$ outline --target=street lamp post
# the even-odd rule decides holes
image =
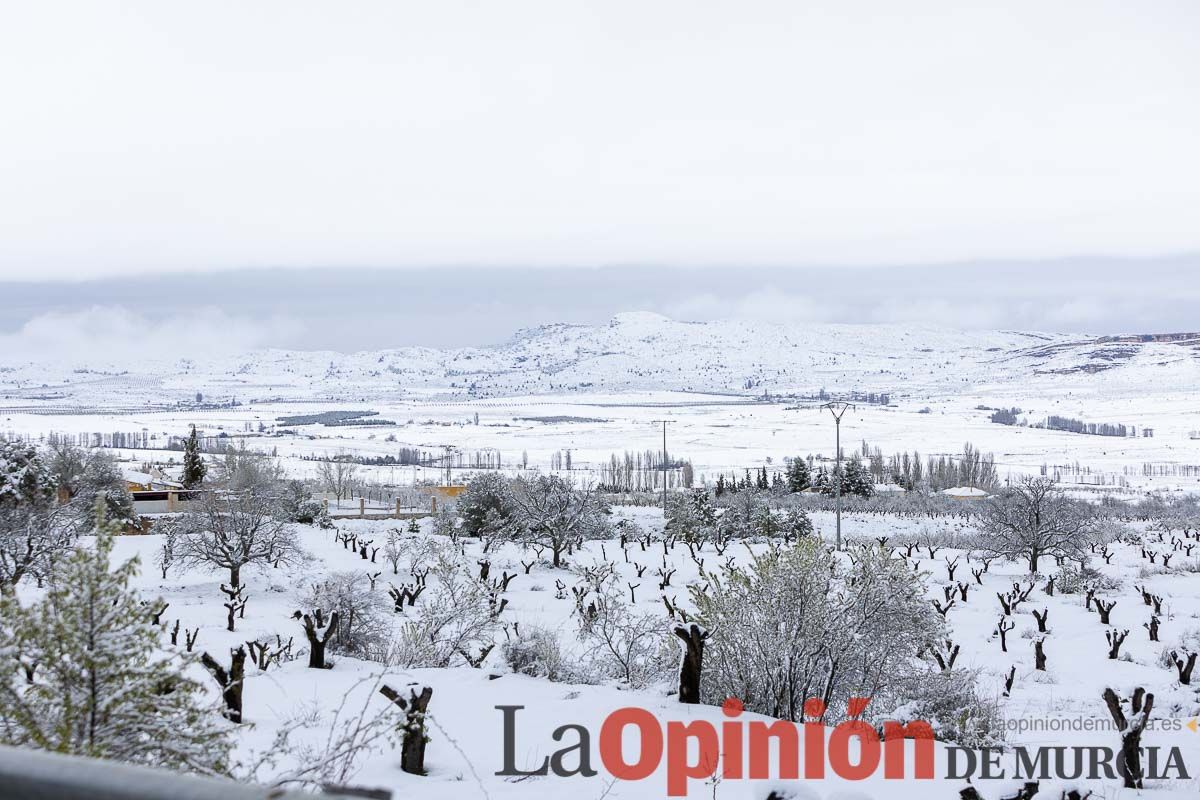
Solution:
[[[842,508],[842,484],[843,478],[841,466],[842,454],[840,443],[840,424],[842,417],[848,409],[853,408],[853,404],[842,401],[833,401],[823,405],[822,408],[830,410],[835,420],[836,464],[835,475],[836,521],[836,549],[840,551],[842,547],[842,528],[841,524]]]

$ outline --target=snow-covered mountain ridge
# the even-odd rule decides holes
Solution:
[[[682,322],[647,312],[621,313],[603,325],[547,324],[518,331],[507,341],[494,346],[445,349],[410,347],[343,354],[329,351],[256,350],[234,357],[204,357],[202,344],[177,358],[113,361],[69,357],[55,364],[25,360],[20,353],[0,353],[0,403],[9,408],[44,405],[61,407],[194,401],[199,392],[209,401],[318,400],[364,400],[432,395],[463,398],[545,394],[673,391],[754,396],[861,391],[908,397],[955,395],[978,388],[1037,387],[1042,391],[1126,391],[1200,388],[1200,333],[1096,336],[1014,331],[968,331],[922,326],[783,323],[737,320]]]

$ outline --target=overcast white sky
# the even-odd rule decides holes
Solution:
[[[332,2],[60,2],[7,3],[0,18],[0,354],[160,347],[170,352],[268,345],[349,350],[414,344],[451,345],[500,341],[516,328],[550,321],[599,322],[618,311],[648,309],[678,317],[920,323],[1109,333],[1194,329],[1200,290],[1200,5],[1196,0],[879,1],[743,0]]]
[[[7,3],[0,27],[0,279],[35,280],[256,267],[540,266],[885,264],[1088,255],[1137,256],[1200,251],[1200,3],[1190,0],[1054,0],[991,2],[851,1],[455,2],[58,2]]]

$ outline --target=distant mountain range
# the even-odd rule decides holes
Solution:
[[[443,349],[415,347],[344,354],[325,351],[257,350],[234,357],[206,358],[196,354],[176,359],[106,363],[93,359],[54,364],[23,362],[19,353],[0,353],[0,406],[6,409],[105,407],[141,408],[196,402],[197,392],[205,403],[317,400],[373,401],[438,396],[462,399],[522,395],[670,391],[758,396],[860,391],[914,399],[992,390],[1008,396],[1031,391],[1054,394],[1078,389],[1120,393],[1200,389],[1200,333],[1105,337],[1014,331],[967,331],[903,325],[793,324],[742,321],[680,322],[653,313],[620,313],[603,326],[549,324],[517,331],[506,343],[490,347]]]

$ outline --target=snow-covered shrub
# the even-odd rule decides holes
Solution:
[[[514,673],[555,681],[575,680],[575,672],[568,668],[556,632],[536,626],[530,625],[521,629],[502,644],[501,650],[504,661]]]
[[[55,488],[49,468],[34,446],[0,438],[0,507],[47,504],[53,499]]]
[[[381,597],[369,589],[369,583],[364,574],[350,571],[332,573],[324,579],[308,586],[298,599],[305,613],[319,608],[327,618],[335,611],[338,615],[338,626],[328,645],[330,651],[365,659],[383,661],[387,657],[391,635],[391,615]]]
[[[613,526],[613,534],[619,537],[624,536],[627,541],[634,541],[642,539],[646,536],[646,532],[636,521],[626,518],[617,521]]]
[[[406,619],[399,627],[390,645],[387,661],[390,665],[407,668],[434,667],[444,668],[477,657],[482,649],[493,643],[498,622],[485,588],[459,566],[440,558],[431,568],[434,577],[416,605],[406,611]]]
[[[728,696],[740,697],[748,710],[794,721],[800,718],[806,691],[825,686],[831,715],[842,713],[850,697],[867,685],[884,689],[926,669],[917,656],[928,642],[939,638],[943,624],[928,602],[920,578],[878,546],[861,550],[849,566],[812,537],[792,546],[775,547],[758,556],[745,568],[735,568],[723,580],[708,575],[708,592],[692,587],[692,600],[697,610],[697,622],[712,632],[704,653],[703,689],[705,702],[720,703]]]
[[[1175,666],[1172,652],[1181,653],[1200,653],[1200,628],[1190,627],[1181,632],[1174,644],[1165,645],[1159,652],[1157,663],[1167,669],[1174,670]]]
[[[970,670],[953,670],[948,672],[934,671],[912,674],[887,690],[888,699],[882,705],[895,704],[889,713],[875,716],[877,722],[889,719],[904,723],[919,720],[928,722],[938,740],[972,748],[993,747],[1003,744],[1005,737],[1004,721],[998,701],[980,694],[977,683],[977,674]]]
[[[455,541],[460,531],[459,522],[457,515],[454,511],[443,505],[433,516],[432,529],[433,534],[439,536],[445,536]]]
[[[756,489],[744,489],[722,498],[725,509],[717,521],[717,534],[721,541],[726,542],[731,540],[762,536],[769,537],[778,531],[778,523],[772,516],[764,492]]]
[[[1120,587],[1120,583],[1118,579],[1108,576],[1093,567],[1072,562],[1066,562],[1059,569],[1056,582],[1056,589],[1065,594],[1081,594],[1094,587],[1104,590],[1112,590]]]
[[[580,638],[589,648],[589,660],[601,677],[618,681],[632,688],[638,689],[669,679],[678,663],[678,652],[664,619],[659,615],[638,612],[627,605],[616,591],[610,588],[597,598],[594,614],[585,613],[580,616]]]

